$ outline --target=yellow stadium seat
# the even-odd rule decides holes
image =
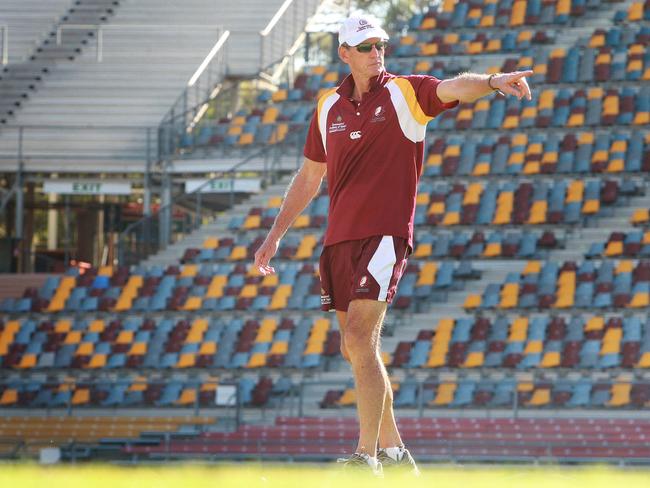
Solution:
[[[527,339],[528,323],[528,317],[517,317],[513,322],[510,329],[508,340],[508,342],[523,342]]]
[[[238,145],[249,145],[253,143],[254,139],[254,134],[252,133],[242,133],[239,138],[238,141]]]
[[[520,0],[515,0],[513,4],[511,13],[510,22],[510,26],[519,26],[523,25],[525,18],[526,8],[527,2]]]
[[[650,209],[639,209],[635,210],[632,217],[631,218],[631,223],[636,225],[637,224],[648,222],[650,219]]]
[[[440,384],[435,398],[431,402],[432,405],[447,405],[453,401],[454,395],[457,387],[456,383],[445,382]]]
[[[259,215],[250,215],[248,216],[247,216],[242,227],[242,228],[247,230],[252,229],[256,229],[260,227],[261,221],[261,216]],[[241,246],[236,246],[239,247],[243,247]]]
[[[274,333],[277,328],[277,321],[274,319],[270,319],[268,318],[263,320],[258,331],[255,341],[257,343],[261,343],[272,342]]]
[[[619,261],[616,267],[615,272],[617,274],[626,273],[630,273],[634,270],[634,266],[635,266],[634,262],[630,260],[623,260]]]
[[[310,219],[308,215],[299,215],[294,222],[292,226],[294,228],[304,228],[309,226]]]
[[[605,322],[603,317],[595,316],[588,319],[584,327],[584,332],[594,331],[603,329]]]
[[[106,366],[106,362],[107,356],[106,354],[96,354],[92,356],[91,357],[87,367],[93,369],[102,368]]]
[[[280,102],[286,100],[288,95],[288,91],[285,89],[279,89],[272,94],[272,101],[276,102]]]
[[[239,296],[243,298],[253,298],[257,296],[258,292],[258,290],[257,285],[253,284],[247,284],[242,287],[242,288]]]
[[[443,225],[449,226],[454,225],[458,225],[460,222],[460,216],[459,212],[450,212],[446,214],[445,215],[443,219]]]
[[[218,298],[223,296],[223,289],[227,283],[228,277],[224,275],[218,275],[213,277],[206,293],[206,298]]]
[[[174,404],[178,405],[194,405],[196,402],[196,388],[184,388],[179,397]]]
[[[542,388],[534,391],[532,396],[527,405],[535,406],[539,406],[548,405],[550,402],[551,397],[550,393],[550,389],[546,388]]]
[[[68,345],[73,344],[77,344],[81,341],[81,337],[82,335],[81,331],[71,331],[69,332],[68,332],[65,339],[64,344]]]
[[[9,388],[4,391],[0,397],[0,405],[7,406],[16,404],[18,401],[18,391],[15,389]]]
[[[599,200],[588,200],[583,204],[582,213],[587,214],[594,214],[598,212],[600,208],[600,204]]]
[[[21,359],[18,367],[21,369],[27,369],[35,367],[37,362],[37,358],[36,354],[30,354],[24,353]]]
[[[90,342],[83,342],[81,343],[80,343],[75,353],[76,355],[89,356],[93,354],[94,350],[94,343]]]
[[[343,406],[350,406],[356,404],[356,391],[352,388],[347,388],[337,402],[338,405]]]
[[[545,368],[550,368],[559,366],[561,362],[560,359],[560,353],[556,351],[549,351],[544,354],[540,363],[540,367]]]
[[[279,111],[277,107],[271,106],[266,109],[263,115],[262,120],[262,124],[270,124],[275,122],[279,113]]]
[[[501,248],[501,243],[495,242],[491,243],[488,243],[485,248],[483,254],[484,257],[495,257],[500,256],[502,251]]]
[[[201,309],[202,305],[202,299],[201,297],[193,296],[189,296],[183,306],[181,308],[182,310],[189,311],[195,311]]]
[[[231,125],[228,130],[228,135],[238,136],[242,134],[243,129],[241,125]]]
[[[650,352],[644,352],[638,362],[637,365],[638,368],[650,368]]]
[[[218,248],[219,244],[219,242],[218,238],[214,237],[206,237],[203,243],[203,248],[208,249],[214,249]]]
[[[615,383],[612,388],[612,396],[610,400],[607,404],[608,406],[617,407],[629,405],[630,401],[630,396],[632,387],[631,383]]]
[[[518,302],[519,287],[518,283],[506,283],[503,287],[501,291],[501,299],[499,307],[503,309],[515,308]]]
[[[118,344],[129,344],[133,342],[134,336],[134,332],[129,330],[123,330],[121,331],[120,331],[115,341]]]
[[[624,248],[623,241],[609,241],[605,249],[605,256],[618,256],[622,255]]]
[[[463,367],[468,368],[480,367],[483,366],[484,360],[484,353],[480,351],[476,351],[474,352],[470,352],[467,356],[465,362],[463,363]]]
[[[89,332],[93,332],[100,333],[104,331],[105,327],[104,321],[100,319],[95,319],[91,321],[91,322],[88,329]]]
[[[547,208],[547,201],[543,200],[541,201],[534,201],[530,211],[530,215],[527,223],[534,224],[541,224],[546,222]]]
[[[288,342],[284,341],[277,341],[272,344],[272,345],[270,349],[269,354],[275,354],[282,355],[287,354],[288,350]]]
[[[75,390],[71,401],[72,405],[82,405],[90,403],[90,390],[85,388]]]
[[[217,351],[217,346],[216,342],[212,341],[205,341],[207,342],[202,342],[200,347],[199,350],[199,355],[212,355],[216,353]]]
[[[251,368],[264,367],[266,364],[266,353],[259,352],[257,353],[253,353],[250,358],[246,367]]]
[[[628,21],[639,21],[643,20],[644,16],[644,6],[642,1],[636,1],[638,2],[633,2],[630,6],[628,10]]]
[[[532,340],[527,342],[525,347],[524,352],[525,355],[532,354],[541,353],[543,349],[543,342],[540,340]]]
[[[480,305],[482,300],[480,294],[472,294],[468,295],[464,303],[463,307],[466,309],[472,309],[476,308]]]
[[[541,269],[542,265],[541,261],[537,261],[533,260],[534,261],[528,261],[522,273],[525,275],[532,274],[537,274],[541,272]]]
[[[196,354],[192,353],[184,353],[180,355],[176,366],[179,368],[184,368],[193,367],[195,366]]]
[[[135,342],[137,343],[133,343],[128,353],[128,355],[145,355],[147,352],[147,343],[145,342]]]
[[[628,305],[629,308],[644,308],[650,306],[650,294],[643,292],[635,293]]]
[[[435,283],[437,271],[437,264],[433,262],[425,262],[421,269],[418,280],[416,286],[432,285]]]

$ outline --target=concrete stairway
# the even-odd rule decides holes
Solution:
[[[39,88],[43,80],[56,64],[73,60],[81,54],[83,48],[94,33],[93,29],[73,30],[66,30],[57,43],[57,29],[72,24],[87,24],[91,25],[103,23],[114,13],[114,8],[117,4],[116,0],[72,0],[48,2],[44,8],[41,2],[30,0],[18,3],[13,0],[9,0],[0,7],[0,22],[4,21],[3,15],[8,17],[9,41],[9,63],[0,74],[0,124],[11,123],[15,114]]]

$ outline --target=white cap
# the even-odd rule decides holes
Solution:
[[[379,22],[376,18],[369,16],[353,16],[346,19],[341,25],[339,31],[339,45],[345,44],[349,46],[355,46],[370,38],[379,38],[387,41],[389,37],[385,30],[381,27]]]

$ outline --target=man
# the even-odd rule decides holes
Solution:
[[[384,71],[384,54],[388,36],[374,18],[352,17],[344,21],[339,30],[339,58],[350,67],[351,73],[338,88],[331,89],[320,98],[310,126],[304,151],[304,163],[290,184],[279,213],[266,239],[255,254],[255,264],[264,275],[275,272],[269,264],[288,228],[318,192],[323,177],[327,174],[329,198],[329,221],[320,262],[323,310],[335,310],[341,330],[341,349],[343,357],[350,362],[355,380],[360,433],[357,449],[345,464],[364,467],[380,474],[383,465],[407,467],[417,474],[417,466],[402,441],[395,422],[391,385],[380,355],[380,331],[387,308],[393,297],[413,246],[413,224],[418,181],[421,173],[427,122],[439,114],[464,102],[472,102],[497,90],[505,94],[532,99],[526,78],[534,73],[527,71],[489,75],[467,73],[442,81],[430,76],[395,76]]]

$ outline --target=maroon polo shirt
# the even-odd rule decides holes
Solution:
[[[413,223],[416,205],[417,187],[424,157],[424,142],[427,123],[444,110],[455,107],[459,102],[442,103],[435,92],[440,79],[423,75],[397,76],[384,72],[371,80],[370,91],[365,93],[358,105],[352,98],[354,80],[350,74],[339,87],[331,89],[320,98],[310,126],[303,154],[309,159],[327,164],[327,177],[329,196],[329,220],[324,241],[325,246],[345,241],[361,239],[376,235],[389,235],[403,237],[413,247]]]

